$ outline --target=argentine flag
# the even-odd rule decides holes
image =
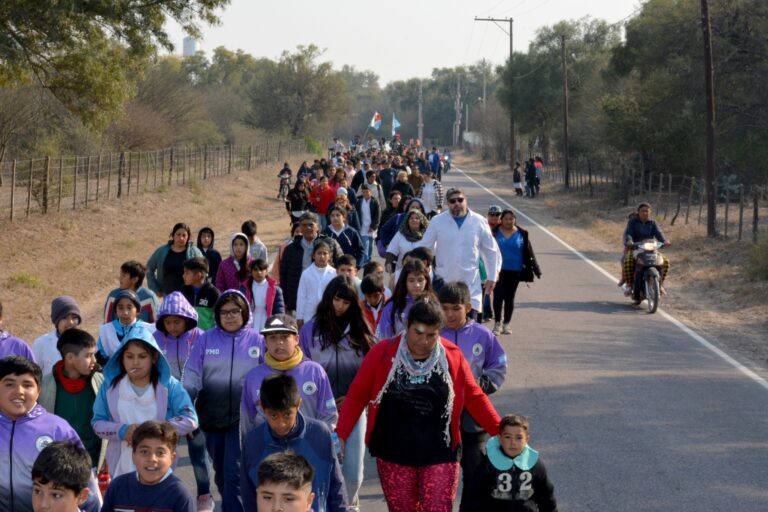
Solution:
[[[375,112],[372,118],[370,123],[370,127],[378,131],[381,127],[382,119],[381,115],[377,112]]]
[[[395,113],[393,112],[392,132],[392,136],[394,136],[396,133],[396,129],[400,127],[401,126],[400,122],[396,119]]]

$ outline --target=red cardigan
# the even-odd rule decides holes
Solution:
[[[342,405],[336,429],[338,436],[346,441],[350,435],[364,408],[368,405],[366,444],[368,444],[375,425],[379,405],[372,403],[385,383],[401,340],[401,335],[392,339],[382,341],[373,346],[366,356],[354,379]],[[452,448],[455,449],[460,444],[460,418],[465,407],[472,417],[491,435],[498,435],[500,418],[493,405],[487,396],[476,383],[466,360],[458,347],[441,336],[440,341],[445,348],[450,373],[453,383],[455,396],[450,425]]]

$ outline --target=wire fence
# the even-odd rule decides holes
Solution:
[[[249,146],[218,145],[214,146],[174,147],[149,151],[128,151],[97,155],[48,157],[0,162],[0,218],[13,221],[33,215],[85,208],[94,203],[117,200],[156,191],[162,191],[174,186],[182,186],[238,171],[249,171],[260,165],[284,160],[294,155],[306,154],[308,150],[305,140],[269,141]]]
[[[638,165],[612,160],[571,159],[569,163],[569,192],[582,197],[595,199],[594,204],[599,208],[617,204],[630,205],[645,202],[652,204],[657,216],[671,225],[682,223],[692,229],[700,229],[706,232],[707,216],[707,197],[705,183],[701,177],[682,176],[665,173],[644,172]],[[741,183],[735,176],[719,178],[715,185],[716,213],[716,232],[725,237],[735,237],[738,241],[749,240],[755,243],[768,232],[768,186]],[[554,155],[552,160],[546,165],[544,180],[565,184],[565,172],[563,162]]]

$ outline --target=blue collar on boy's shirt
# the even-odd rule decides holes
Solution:
[[[462,217],[456,217],[454,216],[453,218],[459,228],[461,228],[463,224],[467,218],[468,217],[468,213]]]
[[[487,442],[486,447],[487,454],[490,461],[495,468],[504,471],[509,470],[513,465],[524,471],[528,471],[535,465],[538,460],[539,455],[537,451],[526,445],[523,449],[520,454],[513,458],[508,457],[502,450],[498,436],[494,436]]]
[[[118,318],[112,319],[112,322],[119,340],[122,341],[123,337],[128,333],[136,326],[138,322],[138,318],[132,323],[126,326],[121,323]]]

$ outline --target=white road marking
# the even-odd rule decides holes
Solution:
[[[756,373],[745,366],[676,318],[659,308],[657,312],[664,318],[677,327],[691,338],[715,354],[762,387],[768,391],[768,382]],[[524,213],[491,190],[455,166],[451,166],[471,181],[514,211],[519,216],[524,218],[555,240],[582,260],[591,266],[614,283],[619,282],[615,277],[549,230],[529,216]]]

